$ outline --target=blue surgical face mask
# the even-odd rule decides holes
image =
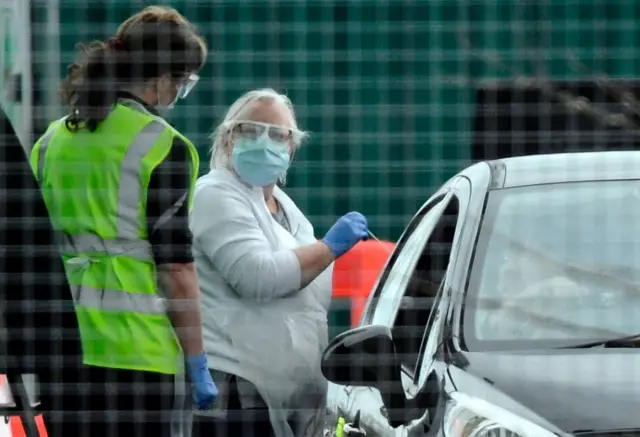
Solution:
[[[254,186],[263,187],[273,184],[286,172],[289,167],[290,159],[288,145],[283,142],[277,142],[265,135],[258,138],[237,138],[234,142],[232,154],[232,163],[237,173],[242,180]]]

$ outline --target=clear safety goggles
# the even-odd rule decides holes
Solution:
[[[272,140],[278,142],[287,143],[294,146],[299,145],[303,138],[304,134],[299,130],[280,125],[266,123],[255,121],[243,120],[239,120],[234,123],[233,131],[239,135],[248,138],[257,139],[266,136]]]
[[[197,83],[200,79],[197,74],[191,74],[183,79],[178,88],[178,98],[182,99],[186,98]]]

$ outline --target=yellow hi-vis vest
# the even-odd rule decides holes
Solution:
[[[195,185],[199,163],[197,152],[193,144],[163,120],[145,110],[141,105],[129,100],[118,103],[94,133],[81,130],[75,133],[67,131],[63,119],[53,123],[31,151],[30,164],[38,180],[55,230],[61,234],[61,251],[72,290],[81,336],[84,364],[95,366],[173,374],[182,371],[181,351],[167,313],[166,299],[159,294],[156,272],[147,230],[146,203],[148,186],[152,172],[169,154],[174,137],[178,136],[186,143],[191,155],[192,167],[191,194]]]

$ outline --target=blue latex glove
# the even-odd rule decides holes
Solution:
[[[349,250],[360,241],[368,238],[368,226],[366,218],[360,212],[349,212],[340,218],[330,229],[322,240],[329,248],[335,257],[338,258]]]
[[[192,387],[192,395],[194,403],[200,410],[207,410],[211,408],[218,394],[217,389],[211,377],[207,364],[205,352],[195,356],[187,357],[186,361],[187,365],[187,373],[190,379]]]

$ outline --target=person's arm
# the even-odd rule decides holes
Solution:
[[[328,246],[324,242],[320,241],[319,242],[306,246],[298,248],[293,251],[297,257],[301,267],[301,288],[305,287],[324,271],[328,268],[335,258]]]
[[[251,208],[250,200],[242,193],[231,185],[223,183],[209,183],[196,189],[191,220],[191,228],[195,240],[221,275],[241,297],[262,301],[267,301],[284,297],[300,290],[312,280],[332,262],[333,256],[324,243],[320,242],[293,250],[287,249],[275,251],[271,248]]]
[[[158,266],[158,283],[161,288],[170,292],[169,314],[184,354],[188,357],[202,353],[204,349],[202,333],[202,320],[198,284],[195,263],[166,263]]]
[[[191,168],[190,157],[187,147],[182,140],[176,137],[171,151],[165,160],[153,170],[149,185],[147,199],[147,222],[149,237],[158,271],[158,283],[160,290],[169,300],[169,314],[185,356],[192,356],[203,352],[203,347],[199,290],[196,271],[191,250],[192,235],[189,230],[188,219],[188,199],[191,177]]]

